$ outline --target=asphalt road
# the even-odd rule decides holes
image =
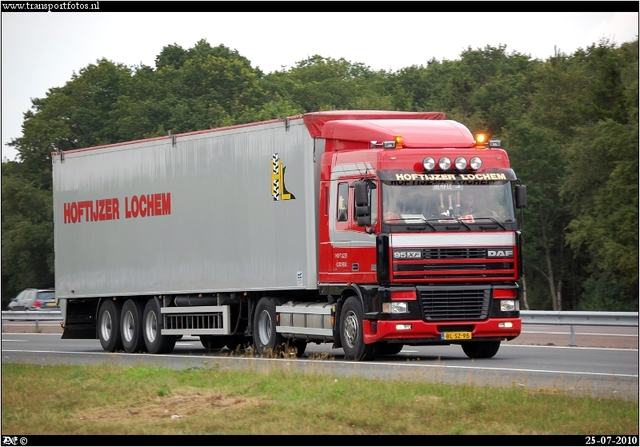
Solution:
[[[454,384],[471,384],[501,387],[517,387],[543,393],[561,393],[638,400],[638,328],[608,327],[576,327],[574,338],[579,346],[570,346],[571,336],[570,329],[559,326],[527,325],[523,335],[515,340],[503,343],[497,355],[491,359],[468,359],[459,346],[435,346],[405,347],[400,354],[393,356],[382,356],[373,362],[352,362],[345,359],[342,349],[333,349],[327,344],[310,344],[303,358],[289,360],[252,357],[252,352],[206,351],[197,337],[185,337],[177,343],[173,352],[167,355],[104,353],[98,340],[62,340],[60,327],[40,325],[41,333],[15,332],[5,323],[2,339],[2,362],[25,362],[39,364],[93,364],[108,363],[124,365],[138,365],[143,364],[178,369],[192,367],[244,368],[265,371],[281,369],[345,376],[402,380],[415,380]]]
[[[554,325],[525,324],[520,336],[513,340],[503,344],[506,345],[566,346],[611,348],[638,349],[638,327],[612,326],[573,326],[574,333],[572,338],[571,326]],[[34,321],[14,321],[2,320],[2,333],[47,333],[62,334],[60,322],[52,321],[39,321],[37,329]]]

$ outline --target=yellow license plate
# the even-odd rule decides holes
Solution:
[[[54,302],[50,302],[46,304],[48,305],[46,306],[51,307],[55,307],[57,304]]]
[[[472,333],[470,332],[443,332],[441,336],[442,341],[443,340],[467,340],[472,339]]]

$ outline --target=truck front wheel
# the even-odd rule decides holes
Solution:
[[[112,352],[123,349],[120,326],[121,314],[121,310],[122,306],[120,302],[112,300],[106,300],[101,303],[98,315],[98,334],[103,350],[107,352]]]
[[[142,306],[136,299],[128,299],[124,304],[122,309],[121,322],[122,343],[125,351],[129,353],[138,352],[145,350],[145,344],[142,332],[142,325],[143,311]]]
[[[276,298],[263,297],[258,302],[255,313],[253,333],[254,343],[258,354],[264,356],[275,356],[279,355],[286,341],[282,335],[276,332],[276,306],[280,304]]]
[[[483,342],[463,342],[461,345],[463,351],[468,357],[472,359],[481,358],[491,358],[496,355],[499,349],[501,341],[485,341]]]
[[[361,303],[356,297],[352,296],[346,300],[342,308],[340,316],[340,335],[343,349],[347,358],[351,360],[362,361],[375,359],[379,352],[379,344],[365,344],[363,337],[363,328],[362,326],[364,314]]]
[[[149,352],[153,354],[159,354],[170,353],[175,346],[177,337],[174,335],[161,335],[161,315],[160,308],[155,299],[151,299],[146,304],[143,315],[142,322],[144,342]]]

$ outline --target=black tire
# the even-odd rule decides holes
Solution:
[[[362,361],[373,360],[377,357],[380,347],[378,343],[372,344],[365,344],[363,337],[363,326],[364,313],[360,302],[357,297],[353,296],[347,299],[342,308],[340,315],[340,335],[343,349],[348,360]]]
[[[120,324],[122,343],[125,351],[129,353],[138,352],[142,352],[146,350],[145,344],[142,331],[143,308],[139,301],[135,299],[127,299],[122,307]]]
[[[280,303],[277,298],[262,297],[258,302],[255,313],[253,332],[253,339],[258,355],[271,357],[278,356],[282,353],[286,340],[282,335],[276,332],[276,308]]]
[[[380,355],[395,355],[399,353],[400,353],[403,348],[404,344],[394,343],[385,343],[380,346]]]
[[[148,351],[153,354],[161,354],[170,353],[175,346],[177,337],[176,335],[161,335],[161,316],[160,307],[156,302],[155,298],[148,301],[143,312],[142,327],[144,342]]]
[[[108,352],[123,351],[123,346],[121,336],[120,324],[122,304],[118,301],[107,299],[102,302],[98,314],[98,334],[103,350]]]
[[[471,359],[482,358],[491,358],[495,356],[499,349],[501,341],[486,341],[482,342],[466,342],[460,343],[464,353]]]

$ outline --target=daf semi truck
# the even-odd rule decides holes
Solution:
[[[478,141],[467,127],[436,112],[352,111],[316,112],[275,120],[61,152],[52,153],[55,251],[55,293],[63,314],[63,339],[78,338],[99,339],[104,351],[170,353],[180,336],[198,336],[206,349],[245,347],[264,357],[291,351],[302,357],[309,343],[330,343],[333,348],[342,348],[347,359],[368,360],[399,353],[403,346],[458,344],[469,358],[493,358],[503,341],[516,338],[521,332],[519,280],[522,268],[521,234],[515,209],[526,206],[526,189],[510,166],[508,155],[498,140]]]

